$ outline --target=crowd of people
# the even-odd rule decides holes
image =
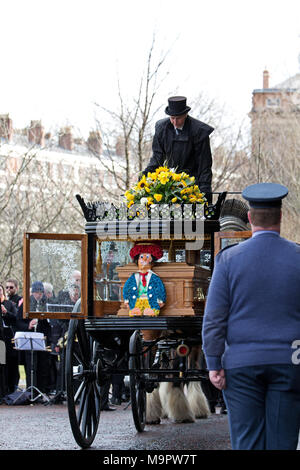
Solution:
[[[19,285],[16,279],[10,278],[0,285],[0,403],[4,401],[5,397],[15,392],[19,388],[20,376],[20,366],[24,366],[26,378],[26,389],[31,386],[35,387],[34,393],[38,394],[37,389],[45,396],[56,395],[62,397],[61,393],[64,389],[64,378],[62,372],[63,367],[62,362],[65,343],[64,338],[68,328],[69,319],[59,319],[23,318],[23,298],[19,293]],[[32,283],[30,291],[30,311],[42,312],[51,311],[51,306],[60,311],[71,312],[80,295],[81,276],[79,271],[74,271],[68,289],[59,291],[56,295],[51,284],[46,282],[36,281]],[[30,350],[15,349],[13,339],[17,332],[42,332],[45,340],[45,350],[34,351],[32,356]],[[32,369],[34,373],[32,379]]]
[[[19,293],[19,285],[16,279],[10,278],[0,285],[0,404],[5,403],[8,396],[20,389],[20,366],[24,367],[26,379],[26,390],[34,386],[34,396],[41,395],[36,402],[48,402],[49,398],[57,403],[63,402],[65,398],[64,364],[67,333],[69,323],[69,319],[47,318],[23,318],[23,298]],[[81,275],[79,271],[73,271],[68,289],[59,291],[56,296],[51,283],[36,281],[32,283],[30,290],[30,312],[45,312],[50,311],[71,312],[77,301],[80,297]],[[115,410],[110,405],[117,405],[129,400],[124,383],[124,375],[117,375],[101,389],[102,405],[102,410],[109,411]],[[15,349],[13,340],[16,332],[33,332],[42,333],[45,340],[45,350],[35,350],[32,355],[30,350]],[[109,390],[112,389],[112,397],[109,401]]]

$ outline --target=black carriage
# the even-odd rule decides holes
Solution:
[[[75,440],[83,448],[90,447],[96,435],[101,411],[101,390],[114,374],[124,374],[129,376],[131,408],[136,429],[139,433],[144,430],[146,422],[146,393],[152,391],[161,382],[173,381],[180,382],[208,380],[204,362],[198,369],[189,366],[188,353],[195,346],[201,346],[201,333],[205,299],[213,267],[216,243],[236,237],[235,232],[223,232],[227,237],[218,237],[223,220],[225,230],[240,229],[247,230],[246,221],[241,222],[242,217],[238,215],[239,225],[224,216],[220,223],[220,214],[224,208],[226,193],[220,193],[217,202],[205,212],[199,212],[197,205],[190,205],[187,213],[181,205],[176,213],[169,207],[159,206],[158,212],[150,215],[124,213],[113,205],[99,202],[86,204],[81,197],[77,196],[85,218],[85,235],[55,234],[24,234],[24,313],[28,317],[69,319],[65,364],[67,400],[70,423]],[[164,281],[167,293],[167,302],[158,317],[129,317],[122,300],[122,289],[127,278],[135,268],[128,255],[130,247],[138,240],[159,241],[165,255],[153,269]],[[43,312],[30,312],[30,285],[33,280],[47,272],[53,282],[61,282],[76,268],[81,271],[81,297],[72,308],[49,302]],[[250,237],[250,232],[239,232],[240,239]]]

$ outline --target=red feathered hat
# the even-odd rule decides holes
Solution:
[[[139,242],[141,243],[136,243],[131,249],[129,255],[130,253],[131,258],[134,259],[134,257],[142,253],[148,253],[155,257],[157,258],[155,259],[160,259],[163,255],[163,251],[159,245],[155,243]]]

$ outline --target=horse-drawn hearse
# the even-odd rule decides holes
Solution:
[[[201,331],[206,296],[213,269],[215,254],[226,244],[242,240],[251,236],[247,223],[247,211],[243,203],[237,199],[226,199],[226,192],[214,196],[216,202],[210,205],[188,204],[157,204],[139,211],[129,205],[119,207],[103,202],[86,202],[80,195],[76,196],[85,218],[85,234],[51,234],[25,233],[24,238],[24,313],[27,318],[48,318],[69,320],[67,339],[65,367],[66,390],[69,418],[74,437],[79,446],[85,448],[91,445],[96,436],[101,409],[101,389],[115,373],[129,376],[130,401],[134,423],[138,432],[142,432],[147,423],[159,423],[159,416],[147,409],[163,382],[167,388],[170,399],[170,386],[184,395],[183,385],[206,383],[208,376],[201,348]],[[161,257],[151,266],[152,272],[163,282],[165,295],[159,312],[152,314],[134,313],[124,298],[124,287],[130,276],[138,270],[130,254],[136,245],[148,246],[152,245],[159,246]],[[45,312],[30,311],[30,285],[36,280],[51,281],[56,291],[65,287],[74,269],[81,272],[81,297],[70,311],[57,304],[48,304]],[[199,417],[205,417],[208,413],[207,400],[200,388],[202,407]],[[191,421],[198,413],[192,410]]]

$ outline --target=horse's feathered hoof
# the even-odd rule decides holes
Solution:
[[[186,418],[188,419],[178,419],[174,420],[174,423],[178,424],[185,423],[194,423],[195,421],[196,420],[192,419]]]
[[[160,424],[160,420],[161,421],[158,417],[158,419],[151,421],[146,421],[146,424],[149,425],[156,425]]]

